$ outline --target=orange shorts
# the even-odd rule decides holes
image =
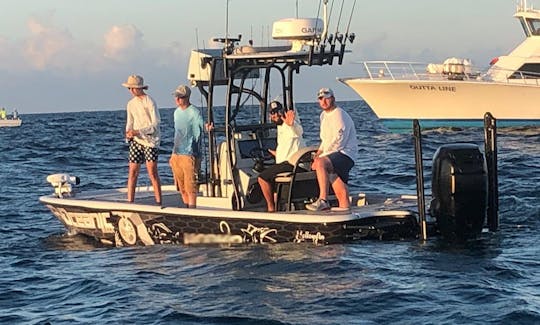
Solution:
[[[188,193],[198,193],[197,181],[198,159],[192,156],[184,155],[172,154],[171,158],[169,162],[172,170],[176,186],[181,192]]]

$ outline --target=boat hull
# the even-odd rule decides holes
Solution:
[[[354,90],[360,97],[364,99],[379,119],[388,120],[402,119],[439,120],[481,120],[486,112],[489,112],[499,120],[508,120],[528,122],[540,122],[540,111],[537,106],[530,104],[540,102],[540,85],[530,85],[473,81],[427,80],[377,80],[358,78],[339,78],[338,80],[344,83]]]
[[[367,212],[358,211],[346,212],[331,212],[315,213],[304,211],[270,213],[251,211],[233,211],[205,208],[190,209],[171,207],[160,207],[147,205],[91,201],[55,198],[51,196],[39,198],[63,224],[71,234],[82,234],[93,238],[104,243],[116,246],[170,244],[225,244],[303,242],[318,244],[329,244],[349,242],[362,239],[377,239],[384,240],[416,238],[418,233],[418,226],[416,214],[406,210],[376,211],[366,207]],[[101,208],[108,205],[110,209]]]
[[[0,127],[18,127],[22,124],[22,120],[20,119],[0,119]]]

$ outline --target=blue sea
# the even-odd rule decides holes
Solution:
[[[194,246],[106,247],[82,237],[67,234],[61,223],[37,200],[52,191],[45,179],[48,174],[64,172],[81,177],[81,190],[125,187],[127,174],[127,147],[123,138],[125,110],[23,115],[23,125],[18,128],[0,128],[1,237],[0,246],[0,323],[7,324],[487,324],[540,324],[540,127],[501,128],[498,133],[500,202],[500,230],[495,233],[483,233],[477,240],[454,245],[436,237],[426,241],[365,241],[352,244],[320,246],[309,244],[250,245],[246,246]],[[393,133],[378,121],[362,101],[339,102],[354,118],[361,147],[349,185],[356,190],[415,194],[413,136],[408,132]],[[429,180],[430,159],[438,146],[451,142],[470,142],[483,145],[483,129],[478,127],[425,129],[423,141],[426,176]],[[161,111],[163,139],[159,170],[164,183],[172,182],[168,161],[173,132],[172,107]],[[309,145],[317,142],[319,109],[314,102],[297,105]],[[139,177],[139,185],[150,183],[144,171]],[[430,193],[428,180],[425,193]]]

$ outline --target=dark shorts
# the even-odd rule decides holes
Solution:
[[[128,157],[129,162],[141,164],[146,162],[150,162],[157,161],[158,157],[159,149],[154,147],[150,147],[142,145],[133,140],[129,142],[129,159]]]
[[[273,165],[263,170],[258,176],[270,184],[274,184],[274,180],[277,174],[285,172],[292,172],[293,170],[293,166],[289,163],[286,161],[281,163]]]
[[[334,171],[344,183],[347,183],[349,178],[349,173],[351,169],[354,165],[354,161],[348,156],[340,152],[335,152],[327,156],[331,162],[333,167]]]

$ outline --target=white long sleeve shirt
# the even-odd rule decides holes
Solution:
[[[319,149],[321,152],[320,156],[325,156],[335,152],[340,152],[348,156],[354,161],[356,161],[358,150],[358,142],[354,123],[349,114],[337,106],[336,108],[329,112],[323,111],[320,115],[320,134],[321,142]]]
[[[145,95],[142,97],[133,97],[127,104],[127,112],[126,131],[133,130],[138,130],[141,134],[134,137],[134,141],[145,146],[154,147],[159,147],[160,143],[160,115],[155,102],[149,95]]]
[[[285,123],[277,126],[277,142],[275,162],[278,164],[288,160],[290,156],[305,146],[303,138],[303,129],[297,114],[295,117],[294,123],[291,127]]]

